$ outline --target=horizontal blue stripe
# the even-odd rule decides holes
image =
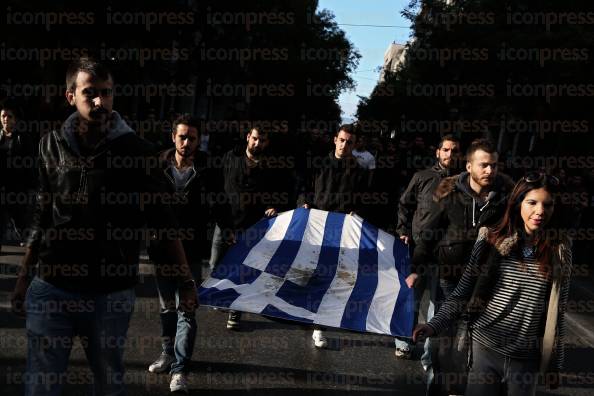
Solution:
[[[294,321],[311,324],[314,322],[312,320],[294,316],[290,315],[283,311],[271,305],[267,305],[262,311],[261,314],[264,315],[273,317],[278,318]]]
[[[361,230],[361,234],[359,246],[359,255],[356,281],[353,290],[345,307],[340,327],[361,331],[365,331],[368,312],[378,284],[378,256],[377,247],[378,229],[364,221]]]
[[[198,293],[199,303],[202,305],[206,305],[220,307],[229,308],[234,301],[241,295],[233,289],[229,289],[219,290],[215,288],[207,288],[199,287]]]
[[[329,212],[327,217],[325,225],[323,240],[317,265],[310,278],[308,284],[303,287],[297,285],[289,281],[285,282],[276,295],[290,304],[307,310],[311,312],[316,312],[336,273],[340,248],[340,243],[345,215],[340,213]]]
[[[293,211],[293,215],[285,235],[278,248],[265,269],[266,272],[279,277],[284,278],[287,272],[293,263],[296,257],[302,242],[303,237],[308,221],[310,210],[302,208]]]
[[[242,264],[229,264],[225,265],[221,265],[217,272],[220,277],[214,277],[217,279],[225,279],[229,280],[237,285],[246,284],[250,284],[262,274],[262,271]]]

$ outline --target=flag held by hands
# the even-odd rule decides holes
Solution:
[[[409,272],[410,261],[407,247],[400,240],[368,223],[360,217],[312,209],[301,208],[279,214],[277,217],[263,219],[237,237],[237,242],[199,288],[200,304],[265,315],[299,322],[358,331],[410,337],[413,324],[413,290],[407,287],[405,279]]]

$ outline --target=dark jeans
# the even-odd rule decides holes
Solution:
[[[450,280],[444,279],[439,279],[438,284],[439,286],[437,290],[436,305],[436,314],[443,303],[452,293],[457,286],[458,282]]]
[[[505,356],[474,341],[472,345],[473,351],[473,364],[470,370],[465,396],[497,396],[501,395],[514,396],[530,396],[535,395],[539,370],[539,359],[516,359]]]
[[[75,337],[79,336],[93,375],[91,395],[125,396],[123,353],[130,319],[134,308],[135,298],[134,288],[106,294],[90,295],[82,293],[66,291],[36,277],[27,291],[25,303],[27,338],[27,354],[25,392],[25,396],[61,396],[64,384],[73,379],[66,372],[70,353]]]
[[[436,395],[461,394],[465,393],[467,370],[468,348],[458,348],[457,341],[461,332],[466,329],[458,329],[458,323],[455,323],[438,337],[433,337],[430,345],[431,351],[432,368],[428,373],[428,382],[427,395],[435,396]],[[436,315],[443,303],[452,293],[457,285],[456,281],[444,279],[439,279],[436,296],[435,309]]]

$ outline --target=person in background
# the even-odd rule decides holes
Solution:
[[[266,154],[269,143],[268,132],[259,127],[254,127],[249,130],[246,136],[246,145],[240,145],[229,151],[223,156],[222,165],[222,172],[223,190],[229,210],[229,225],[218,223],[214,230],[211,253],[210,264],[211,270],[215,267],[235,240],[238,233],[242,233],[257,222],[263,217],[274,217],[281,208],[288,207],[288,193],[282,191],[287,182],[279,177],[279,169],[275,169]],[[227,330],[240,330],[241,313],[237,311],[230,311],[227,323]]]
[[[33,198],[35,197],[36,166],[36,158],[33,140],[26,131],[18,130],[19,108],[13,103],[7,101],[0,105],[0,192],[1,196],[0,209],[0,245],[8,241],[24,243],[27,238],[26,230],[31,220],[30,216]],[[7,229],[13,230],[15,234],[6,234]]]
[[[436,204],[433,200],[433,193],[441,181],[446,177],[452,176],[452,170],[457,168],[460,149],[459,141],[453,135],[445,135],[440,141],[435,152],[436,162],[432,167],[416,172],[400,198],[398,210],[398,219],[397,232],[401,240],[406,244],[411,246],[412,256],[411,274],[407,277],[406,282],[409,287],[415,287],[415,299],[416,303],[415,316],[418,320],[419,307],[425,288],[429,289],[430,301],[427,313],[427,321],[433,316],[434,306],[437,290],[437,263],[433,260],[424,263],[421,259],[433,257],[425,251],[429,248],[433,234],[432,229],[428,228],[428,224],[432,210]],[[395,356],[404,359],[410,358],[412,345],[411,339],[395,338]],[[428,371],[431,366],[429,339],[425,344],[421,362],[424,369]]]
[[[171,207],[176,219],[187,261],[195,280],[200,281],[202,260],[206,248],[208,222],[210,218],[220,219],[221,212],[215,198],[217,191],[214,169],[210,168],[206,153],[199,150],[200,140],[200,119],[183,114],[174,120],[171,138],[175,146],[160,153],[159,164],[155,177],[167,186],[172,199]],[[184,311],[179,303],[179,293],[176,282],[171,278],[156,271],[156,280],[160,306],[162,353],[149,367],[148,371],[157,373],[169,371],[171,375],[170,388],[172,392],[180,391],[188,392],[187,372],[196,338],[197,327],[195,311]],[[158,257],[162,253],[157,245],[148,249],[152,258],[161,261]]]
[[[313,195],[301,194],[298,200],[298,206],[348,214],[360,213],[363,208],[360,201],[367,188],[367,174],[358,164],[352,154],[357,138],[356,130],[353,125],[345,124],[340,127],[334,138],[334,149],[319,165],[315,170],[314,178]],[[312,336],[315,346],[319,348],[325,348],[328,344],[323,327],[315,325]]]

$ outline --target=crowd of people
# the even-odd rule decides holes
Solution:
[[[407,287],[415,288],[416,318],[424,290],[429,290],[428,324],[418,324],[410,338],[395,338],[395,356],[408,359],[416,341],[425,340],[421,362],[428,375],[428,394],[533,394],[541,371],[549,385],[554,386],[563,363],[564,314],[572,262],[570,241],[559,230],[564,211],[579,210],[585,219],[590,208],[559,202],[562,190],[588,193],[583,174],[567,176],[563,170],[517,169],[501,170],[502,158],[490,139],[476,139],[464,148],[457,137],[445,134],[431,146],[418,136],[411,140],[362,134],[356,125],[341,125],[332,135],[315,130],[295,147],[274,147],[275,141],[266,129],[254,126],[228,150],[213,149],[213,139],[203,140],[199,118],[177,115],[167,136],[170,142],[163,150],[139,136],[113,108],[113,76],[104,65],[86,57],[71,64],[66,74],[66,100],[76,110],[59,129],[43,135],[37,146],[14,127],[19,110],[8,105],[2,106],[0,148],[2,159],[2,231],[17,229],[10,239],[25,243],[26,249],[12,299],[14,313],[26,316],[28,345],[26,395],[60,395],[72,342],[62,342],[80,336],[93,374],[94,394],[124,395],[123,343],[104,340],[125,339],[132,312],[141,244],[148,241],[148,253],[156,268],[156,283],[160,304],[162,352],[147,370],[171,373],[171,391],[188,391],[187,373],[196,337],[196,285],[200,282],[201,262],[208,257],[212,269],[241,235],[258,220],[297,207],[356,214],[393,233],[412,249],[411,271],[406,280]],[[314,326],[312,336],[314,347],[325,348],[328,343],[324,328]],[[241,329],[241,312],[228,312],[227,329]],[[35,167],[16,166],[15,159],[36,157]],[[65,309],[69,300],[86,309]]]

